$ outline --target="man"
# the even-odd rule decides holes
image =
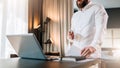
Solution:
[[[77,12],[73,14],[71,22],[72,22],[71,25],[71,31],[69,33],[69,37],[72,41],[72,45],[69,51],[68,50],[68,55],[75,56],[85,56],[87,58],[91,57],[96,58],[100,58],[101,56],[101,51],[100,53],[101,49],[100,46],[102,42],[102,37],[106,28],[108,17],[108,16],[103,6],[92,2],[89,0],[77,0],[76,3],[79,9],[78,12]]]

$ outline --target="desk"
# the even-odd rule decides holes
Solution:
[[[111,57],[113,58],[103,59],[101,60],[102,66],[102,68],[120,68],[120,59],[118,58]]]
[[[9,59],[0,59],[0,68],[88,68],[88,67],[93,65],[99,62],[99,59],[92,59],[88,60],[90,59],[75,62],[71,61],[67,62],[69,61],[47,61],[37,60],[25,59],[15,58],[11,58]]]

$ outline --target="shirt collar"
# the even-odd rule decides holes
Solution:
[[[81,9],[83,10],[78,9],[80,10],[78,11],[84,11],[90,8],[92,3],[92,1],[91,1],[83,8]]]

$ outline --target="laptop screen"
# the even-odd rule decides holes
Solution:
[[[23,58],[27,58],[40,59],[46,59],[46,57],[43,52],[41,47],[38,41],[33,33],[28,33],[30,34],[26,34],[12,35],[7,35],[7,37],[12,46],[15,50],[19,57]]]

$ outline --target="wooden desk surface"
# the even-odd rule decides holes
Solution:
[[[71,61],[46,61],[36,60],[24,59],[16,58],[12,58],[10,59],[0,59],[0,68],[88,68],[90,66],[95,64],[99,62],[99,59],[89,59],[75,62]]]

